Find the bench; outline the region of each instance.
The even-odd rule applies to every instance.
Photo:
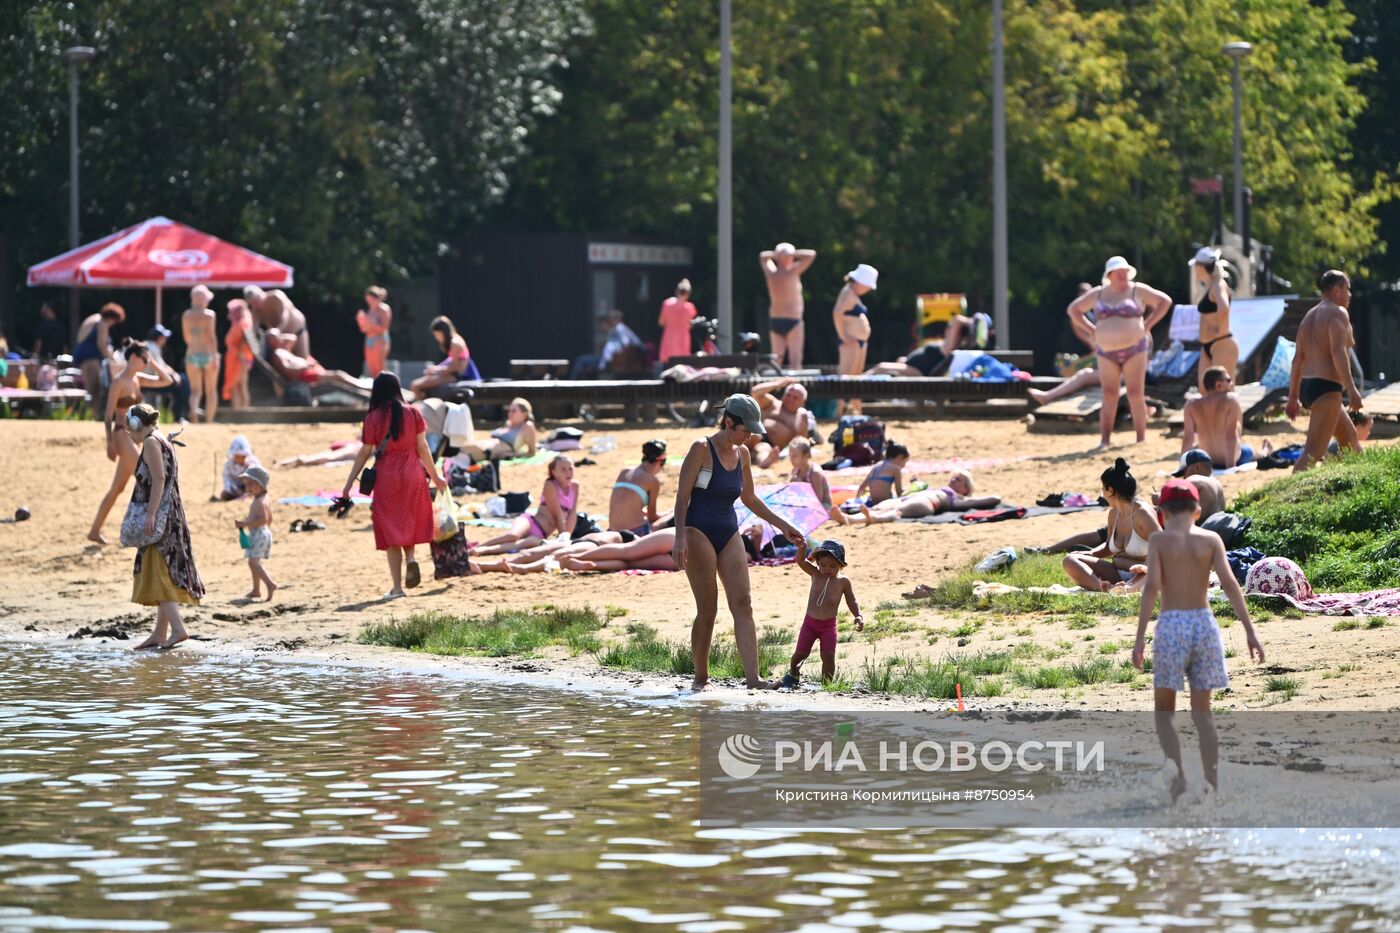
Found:
[[[721,368],[736,368],[746,374],[769,374],[776,377],[782,375],[782,370],[778,367],[776,355],[769,353],[741,353],[732,353],[683,355],[670,357],[664,362],[663,367],[682,365],[698,368],[712,367]]]
[[[43,390],[7,388],[0,388],[0,404],[19,416],[46,417],[61,409],[70,410],[90,401],[89,393],[82,389],[63,389]]]
[[[562,379],[567,376],[570,368],[570,361],[566,359],[510,359],[509,364],[510,379],[541,379],[545,378]]]
[[[465,401],[469,390],[479,404],[503,404],[520,395],[533,403],[566,402],[573,404],[620,404],[629,420],[636,420],[643,406],[665,405],[680,402],[718,402],[733,393],[746,393],[764,378],[744,374],[724,379],[683,382],[664,380],[544,380],[476,383],[461,383],[445,388],[441,396],[453,401]],[[934,403],[941,413],[950,402],[984,402],[991,399],[1028,400],[1027,388],[1051,389],[1062,381],[1057,378],[1040,378],[1025,382],[992,383],[945,377],[913,378],[818,377],[803,382],[812,399],[910,400],[917,403],[922,411],[927,403]]]

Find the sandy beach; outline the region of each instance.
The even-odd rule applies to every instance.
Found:
[[[208,598],[186,618],[193,636],[188,650],[432,670],[464,670],[547,683],[668,694],[684,683],[682,678],[603,671],[592,658],[554,648],[529,659],[442,658],[355,644],[361,627],[430,610],[482,616],[499,607],[566,606],[619,607],[601,635],[604,642],[623,639],[628,623],[653,625],[664,639],[687,641],[693,605],[684,574],[480,576],[433,582],[426,547],[421,550],[425,583],[402,601],[380,602],[389,582],[383,556],[374,550],[367,509],[359,507],[343,522],[317,508],[276,504],[270,573],[282,586],[272,603],[246,603],[250,580],[232,521],[246,514],[246,502],[209,502],[230,438],[242,432],[264,464],[356,436],[357,427],[333,424],[224,426],[192,424],[181,437],[181,485]],[[34,515],[28,522],[0,525],[9,571],[0,581],[0,636],[9,639],[93,639],[123,650],[135,642],[121,637],[150,627],[151,611],[130,603],[132,550],[88,544],[85,533],[112,473],[97,424],[85,422],[0,421],[1,514],[25,505]],[[1114,456],[1125,456],[1146,488],[1160,488],[1159,471],[1174,469],[1180,440],[1165,437],[1165,421],[1154,424],[1144,445],[1123,444],[1108,454],[1089,454],[1093,433],[1032,434],[1016,419],[887,421],[887,435],[909,446],[916,460],[1001,461],[975,470],[979,490],[1023,506],[1060,490],[1097,493],[1098,475]],[[1334,632],[1335,618],[1272,619],[1260,627],[1269,662],[1259,667],[1246,659],[1239,626],[1225,629],[1232,689],[1217,705],[1222,708],[1252,708],[1280,703],[1263,685],[1268,676],[1290,675],[1302,686],[1284,705],[1302,709],[1391,709],[1400,679],[1400,625]],[[820,532],[846,542],[850,575],[866,615],[919,582],[932,582],[1001,546],[1039,546],[1102,525],[1104,513],[1094,511],[972,527],[902,523],[869,528],[825,526]],[[852,671],[867,661],[896,655],[937,659],[956,651],[1003,650],[1034,642],[1064,663],[1101,657],[1122,660],[1130,652],[1134,620],[1104,616],[1088,627],[1046,617],[942,612],[921,606],[900,616],[902,632],[841,641],[837,666]],[[639,428],[604,423],[589,426],[585,445],[600,435],[613,435],[618,447],[577,470],[584,510],[605,516],[609,487],[621,467],[636,462],[643,440],[662,436],[677,454],[700,432],[668,424]],[[1142,686],[1098,684],[1065,690],[1013,689],[977,705],[999,707],[1149,709],[1152,691]],[[753,598],[758,625],[798,628],[808,584],[798,567],[752,567]],[[349,465],[272,470],[273,499],[341,488]],[[775,701],[804,706],[898,705],[903,701],[805,691]],[[503,487],[538,497],[545,466],[506,464]],[[1255,444],[1267,436],[1276,446],[1302,440],[1302,433],[1282,422],[1246,435]],[[1231,496],[1266,483],[1278,473],[1247,472],[1222,478]],[[327,523],[324,532],[288,533],[292,520],[316,517]],[[113,542],[130,493],[128,488],[105,527]],[[665,507],[674,495],[675,468],[662,477]],[[760,482],[784,479],[785,465],[755,477]],[[974,616],[983,623],[970,635],[953,632]],[[721,607],[717,633],[733,632],[727,612]],[[753,695],[730,686],[714,695],[742,698]],[[481,541],[495,531],[469,527],[468,538]],[[855,486],[860,476],[843,476],[832,483]]]

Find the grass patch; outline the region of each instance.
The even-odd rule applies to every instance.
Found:
[[[661,640],[652,626],[634,623],[627,626],[625,642],[610,645],[595,654],[600,666],[621,670],[693,676],[695,671],[690,645]],[[790,629],[768,626],[762,629],[758,637],[760,672],[767,672],[781,665],[785,667],[790,658],[789,646],[796,638]],[[731,640],[717,640],[711,644],[708,667],[711,678],[744,678],[743,665],[736,646]]]
[[[1297,678],[1282,676],[1269,676],[1265,683],[1266,691],[1272,693],[1281,693],[1284,700],[1292,699],[1301,690],[1302,684]]]
[[[594,634],[604,623],[592,608],[575,609],[550,606],[534,610],[498,610],[488,617],[463,616],[438,612],[416,613],[407,620],[365,626],[358,637],[361,643],[385,646],[445,655],[479,655],[496,657],[530,655],[548,646],[566,646],[576,653],[595,650],[599,643]]]
[[[1349,454],[1338,460],[1329,459],[1304,473],[1285,476],[1238,498],[1233,509],[1253,519],[1247,542],[1269,554],[1288,556],[1301,566],[1314,588],[1321,591],[1357,591],[1389,587],[1400,573],[1400,446],[1373,447],[1358,455]]]
[[[871,621],[866,624],[862,633],[868,640],[875,641],[913,631],[919,627],[910,617],[911,610],[883,609],[876,608]]]

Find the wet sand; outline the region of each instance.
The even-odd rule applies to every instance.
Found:
[[[348,425],[193,425],[182,434],[181,481],[200,569],[210,593],[202,606],[188,613],[189,650],[421,669],[453,669],[560,686],[613,689],[648,695],[671,694],[685,679],[604,671],[590,658],[555,648],[529,659],[442,658],[354,644],[362,626],[432,610],[465,614],[546,604],[625,609],[600,632],[604,641],[623,640],[627,623],[648,623],[667,639],[687,642],[694,605],[684,575],[488,575],[433,582],[426,546],[420,550],[425,580],[408,598],[385,604],[378,599],[389,587],[384,557],[374,550],[368,510],[359,506],[342,522],[315,508],[275,505],[274,546],[267,568],[281,586],[272,604],[244,602],[251,581],[232,520],[246,515],[246,502],[208,502],[230,438],[242,432],[264,464],[356,436]],[[0,514],[26,505],[34,517],[26,523],[0,525],[10,570],[0,578],[0,637],[23,639],[95,638],[125,649],[147,632],[153,612],[130,603],[132,550],[89,545],[84,535],[112,473],[96,423],[0,421]],[[1003,464],[974,470],[979,490],[1024,506],[1058,491],[1096,492],[1098,474],[1118,455],[1128,458],[1144,487],[1160,488],[1158,471],[1174,469],[1180,440],[1164,437],[1165,422],[1155,423],[1143,445],[1123,444],[1106,454],[1089,454],[1097,433],[1031,434],[1013,419],[903,421],[887,420],[887,435],[910,447],[916,460],[1001,459]],[[1400,680],[1400,625],[1336,632],[1334,617],[1272,620],[1259,627],[1269,658],[1264,668],[1247,661],[1239,626],[1224,630],[1233,690],[1218,705],[1226,709],[1277,705],[1280,696],[1265,692],[1266,677],[1288,674],[1303,686],[1284,706],[1303,709],[1392,709]],[[920,582],[932,582],[1001,546],[1043,545],[1102,525],[1102,511],[979,526],[900,524],[820,530],[846,542],[854,586],[869,623],[876,606]],[[1028,641],[1061,654],[1056,665],[1100,657],[1127,658],[1135,621],[1101,616],[1088,630],[1043,617],[941,612],[921,607],[906,620],[911,630],[877,639],[862,635],[839,646],[838,665],[855,674],[865,661],[898,655],[936,659],[956,651],[1005,650]],[[637,462],[642,441],[663,436],[677,456],[701,433],[669,424],[630,429],[606,423],[589,427],[585,442],[610,433],[619,446],[577,470],[583,510],[605,516],[609,487],[621,467]],[[1063,690],[1014,689],[977,705],[1043,708],[1149,709],[1151,689],[1104,684]],[[806,578],[797,567],[752,567],[754,613],[759,626],[799,626],[805,602]],[[349,465],[272,470],[273,499],[341,488]],[[940,705],[941,701],[899,701],[805,691],[772,700],[786,706]],[[503,487],[539,497],[544,465],[505,465]],[[1302,433],[1282,422],[1246,436],[1257,447],[1265,436],[1277,446],[1302,440]],[[1279,474],[1250,472],[1223,477],[1230,495],[1260,486]],[[294,519],[315,517],[327,523],[327,530],[294,535],[286,530]],[[985,622],[961,647],[953,630],[974,617]],[[114,542],[130,486],[105,525]],[[726,686],[707,697],[748,700],[749,692]],[[663,477],[663,505],[673,500],[676,470]],[[755,477],[760,482],[784,479],[786,465]],[[497,531],[469,527],[468,538],[483,541]],[[716,633],[733,631],[722,607]],[[832,478],[832,482],[855,486],[860,476]],[[1108,641],[1122,645],[1114,654],[1099,654]],[[923,477],[941,486],[943,472]]]

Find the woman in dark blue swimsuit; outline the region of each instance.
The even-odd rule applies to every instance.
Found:
[[[746,553],[740,539],[734,503],[741,498],[745,506],[790,539],[797,542],[802,534],[774,513],[754,494],[749,452],[743,441],[751,434],[763,434],[760,412],[751,396],[738,393],[727,398],[716,433],[692,445],[682,465],[674,511],[676,534],[673,556],[678,567],[686,573],[696,600],[697,612],[692,631],[692,651],[695,667],[694,690],[705,690],[709,684],[708,661],[718,603],[717,573],[735,623],[735,641],[743,663],[748,688],[773,689],[777,684],[763,679],[758,668],[758,646],[752,610]]]

